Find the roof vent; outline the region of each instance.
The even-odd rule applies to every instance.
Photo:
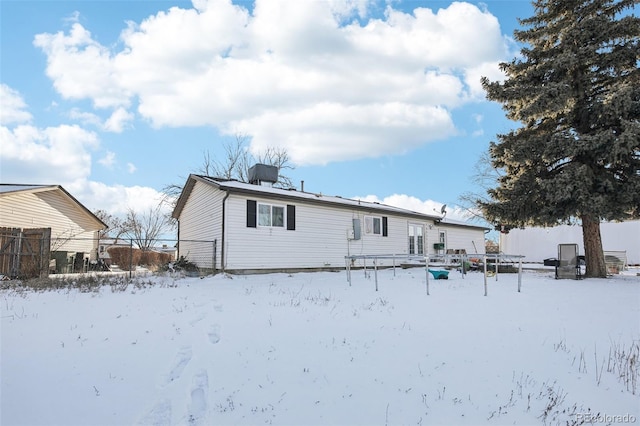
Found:
[[[275,166],[257,163],[248,170],[248,175],[249,183],[257,185],[271,186],[278,181],[278,168]]]

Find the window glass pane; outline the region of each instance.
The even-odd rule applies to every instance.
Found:
[[[280,207],[274,206],[272,208],[272,215],[273,213],[272,222],[272,226],[281,227],[285,226],[284,225],[284,207]]]
[[[269,205],[260,204],[258,207],[258,222],[260,226],[271,226],[271,206]]]
[[[381,234],[381,219],[379,218],[373,218],[373,233],[378,235]]]
[[[420,234],[417,238],[417,254],[424,254],[423,245],[423,236],[421,235]]]
[[[373,232],[373,218],[371,217],[365,217],[365,233],[369,234]]]
[[[415,237],[413,235],[409,235],[409,254],[415,254],[414,247],[414,241]]]

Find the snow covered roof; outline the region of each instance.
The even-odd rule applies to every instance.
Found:
[[[422,213],[385,204],[322,194],[300,191],[293,189],[286,189],[252,184],[231,180],[222,179],[199,175],[190,175],[186,184],[173,212],[173,217],[177,219],[196,181],[202,182],[215,186],[219,189],[233,193],[243,193],[275,199],[296,200],[311,203],[317,203],[339,207],[346,207],[354,209],[384,212],[413,217],[424,220],[440,221],[441,217]],[[459,221],[444,219],[442,223],[455,226],[460,226],[487,229],[484,227]]]

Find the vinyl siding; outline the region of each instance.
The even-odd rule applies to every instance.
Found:
[[[178,255],[183,257],[203,268],[212,268],[214,253],[214,240],[217,241],[216,268],[221,269],[220,251],[222,235],[222,201],[226,193],[214,187],[197,181],[185,205],[180,218],[180,238]]]
[[[395,254],[408,252],[407,226],[408,220],[390,215],[382,215],[378,212],[371,213],[300,203],[296,203],[296,230],[290,231],[283,227],[262,227],[250,228],[246,226],[246,196],[233,195],[227,200],[228,210],[227,235],[232,237],[225,238],[226,268],[235,270],[252,269],[261,269],[345,267],[345,256],[359,254]],[[363,229],[360,240],[348,240],[347,235],[352,226],[352,219],[359,218],[363,225],[366,214],[378,217],[388,216],[388,236],[366,234]],[[286,208],[286,203],[257,197],[250,197],[260,204],[278,205]]]
[[[97,253],[97,231],[95,221],[74,203],[70,202],[66,196],[58,190],[31,193],[27,192],[21,192],[3,195],[0,199],[0,227],[27,228],[51,228],[51,251],[82,252],[89,254],[94,260]]]
[[[482,229],[459,226],[436,225],[431,218],[420,219],[414,215],[380,210],[373,206],[369,209],[359,204],[355,206],[318,203],[304,198],[287,197],[280,198],[272,197],[268,191],[263,194],[232,191],[224,203],[225,213],[224,236],[222,232],[223,202],[227,192],[214,185],[196,179],[180,209],[179,254],[203,268],[211,268],[214,254],[211,241],[217,240],[216,268],[231,271],[313,269],[322,268],[344,268],[346,255],[399,255],[408,254],[408,230],[410,224],[422,226],[425,233],[424,246],[426,253],[433,253],[433,242],[438,241],[438,228],[446,228],[449,241],[447,247],[464,248],[469,252],[475,252],[471,241],[475,241],[480,250],[484,251],[484,234]],[[284,212],[283,227],[260,226],[259,220],[247,221],[248,200],[255,201],[256,209],[262,204],[281,206]],[[382,228],[383,218],[387,218],[387,237],[381,234],[367,234],[364,229],[366,216],[378,217]],[[361,224],[361,239],[348,239],[349,231],[353,229],[353,219],[359,219]],[[295,230],[286,230],[288,206],[295,206]],[[392,259],[384,259],[377,264],[384,266],[391,265]],[[357,259],[353,266],[361,266],[363,262]]]
[[[485,252],[484,233],[482,229],[466,229],[461,227],[443,226],[439,226],[430,244],[430,252],[434,252],[433,243],[439,242],[439,233],[443,231],[446,233],[445,250],[458,250],[465,249],[467,254],[477,253],[482,254]]]

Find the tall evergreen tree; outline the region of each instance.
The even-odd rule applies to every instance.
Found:
[[[517,227],[528,225],[548,226],[575,221],[581,223],[587,264],[586,275],[592,277],[607,277],[600,232],[600,220],[622,220],[640,217],[640,19],[636,16],[639,0],[533,0],[534,16],[519,21],[523,29],[514,31],[514,38],[523,44],[521,56],[501,65],[507,79],[491,83],[485,76],[482,83],[489,99],[502,104],[508,118],[520,123],[521,127],[496,137],[489,150],[493,166],[505,172],[496,187],[488,191],[489,201],[476,201],[487,218],[494,223]]]

